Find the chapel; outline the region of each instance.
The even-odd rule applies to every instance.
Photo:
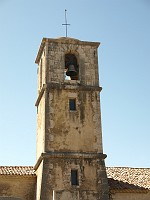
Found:
[[[40,45],[35,62],[38,67],[37,99],[35,103],[37,110],[36,156],[36,162],[34,166],[0,166],[0,200],[126,200],[150,200],[150,169],[142,168],[114,167],[105,167],[105,161],[106,155],[103,151],[102,138],[100,94],[102,90],[99,78],[98,53],[99,42],[81,41],[77,39],[65,37],[58,38],[43,38]]]

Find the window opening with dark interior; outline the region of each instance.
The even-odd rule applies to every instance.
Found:
[[[76,170],[71,170],[71,185],[78,185],[78,171]]]
[[[76,99],[69,99],[69,110],[74,111],[76,110]]]
[[[77,59],[75,55],[70,53],[68,54],[66,54],[65,57],[65,71],[64,69],[65,75],[65,80],[78,80],[79,76],[79,67],[77,63]]]

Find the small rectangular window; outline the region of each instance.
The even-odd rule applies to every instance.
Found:
[[[77,110],[76,109],[76,100],[74,99],[69,99],[69,109],[73,111]]]
[[[71,185],[78,185],[78,171],[76,170],[71,170]]]

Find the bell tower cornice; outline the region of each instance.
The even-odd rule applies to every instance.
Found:
[[[44,48],[47,42],[48,43],[52,43],[67,44],[72,44],[81,45],[94,46],[98,48],[100,44],[100,42],[93,42],[85,41],[81,41],[77,39],[68,37],[60,37],[55,39],[53,38],[43,38],[40,45],[38,53],[36,58],[35,63],[38,64],[42,54]]]

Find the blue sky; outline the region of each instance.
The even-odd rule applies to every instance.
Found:
[[[1,59],[0,66],[0,165],[35,165],[36,143],[36,109],[34,105],[36,100],[37,92],[37,67],[34,62],[41,41],[43,37],[47,37],[56,38],[61,36],[65,36],[65,29],[62,25],[64,22],[64,10],[67,9],[68,23],[72,24],[68,27],[68,36],[82,40],[89,41],[96,41],[101,42],[99,49],[99,53],[100,83],[103,88],[101,95],[102,120],[104,153],[107,153],[106,166],[150,167],[150,162],[149,158],[150,150],[150,59],[150,0],[144,0],[78,0],[74,1],[68,0],[59,1],[45,0],[34,0],[30,1],[20,0],[0,0],[0,55]]]

